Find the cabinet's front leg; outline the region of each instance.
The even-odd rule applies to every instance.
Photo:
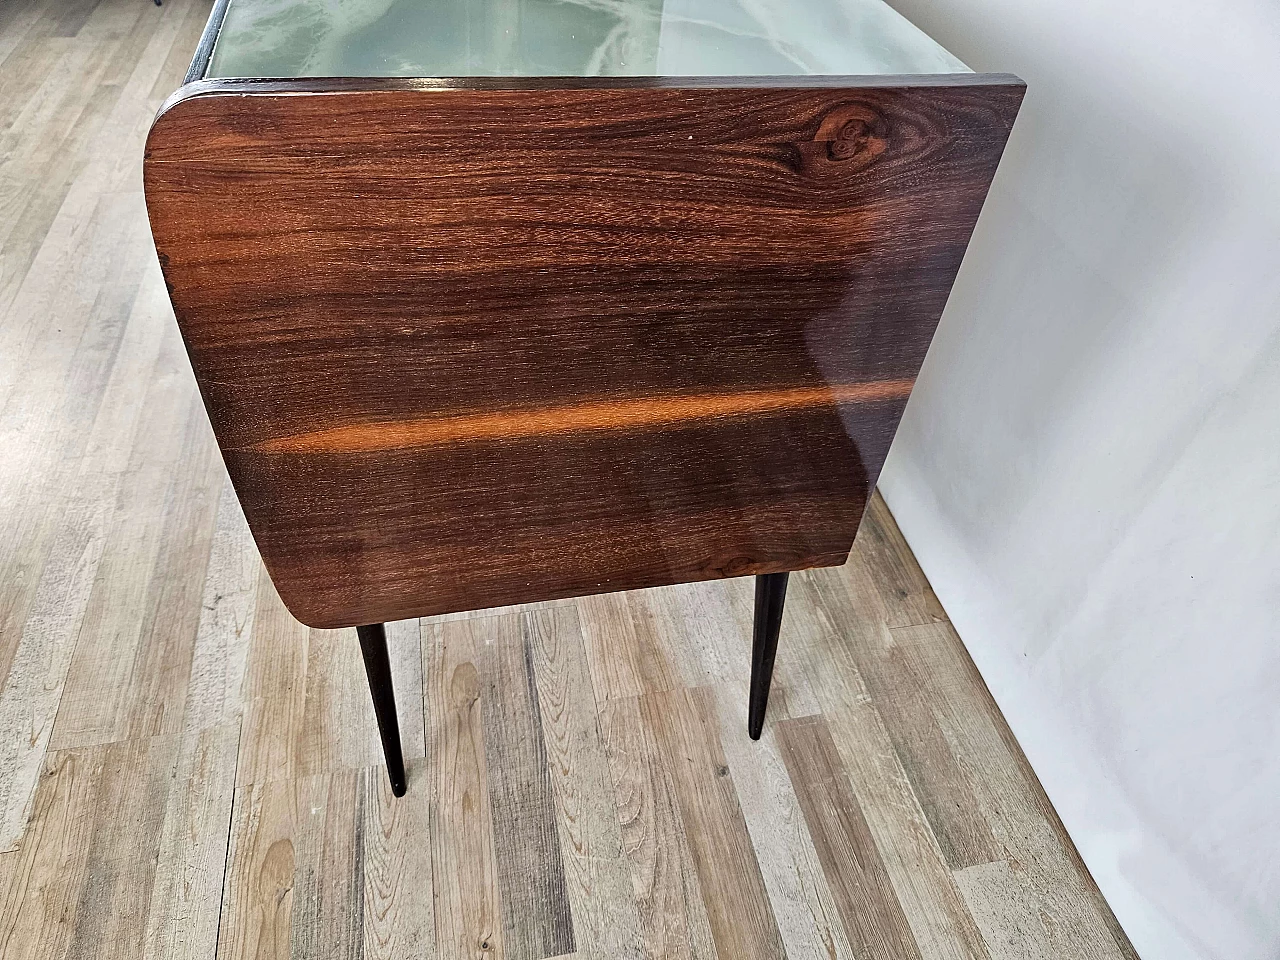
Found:
[[[400,797],[406,793],[407,784],[398,725],[384,624],[378,623],[357,628],[393,795]]]
[[[756,583],[752,663],[749,702],[748,731],[751,739],[759,739],[763,729],[783,612],[789,574],[785,572],[756,576]]]

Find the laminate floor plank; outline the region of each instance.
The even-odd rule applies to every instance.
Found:
[[[219,958],[305,958],[309,960],[395,960],[433,955],[434,914],[428,799],[430,792],[419,761],[413,762],[415,787],[403,798],[392,798],[383,768],[350,768],[288,780],[272,780],[236,788],[217,942]],[[212,941],[205,936],[187,948],[207,951]]]
[[[919,949],[858,801],[849,786],[828,727],[821,717],[786,720],[777,727],[779,743],[823,869],[832,886],[834,901],[858,956],[878,960],[912,960],[920,957]]]
[[[377,764],[382,761],[382,751],[358,638],[355,629],[311,630],[307,646],[304,704],[301,725],[297,732],[296,753],[299,774],[303,776]]]
[[[577,610],[573,605],[522,614],[522,631],[531,656],[548,767],[555,798],[556,818],[577,952],[583,955],[640,960],[642,942],[638,907],[634,897],[629,864],[625,859],[606,752],[600,729]]]
[[[426,756],[423,680],[422,624],[417,620],[390,622],[385,625],[402,748],[406,760],[418,759]]]
[[[855,541],[853,553],[871,574],[885,609],[885,623],[890,626],[911,625],[946,620],[946,614],[901,534],[881,494],[876,490],[871,498],[861,527]]]
[[[0,340],[34,339],[38,344],[3,353],[5,376],[0,385],[0,438],[13,458],[11,468],[0,474],[0,502],[23,502],[24,509],[0,514],[0,566],[11,573],[10,587],[0,595],[0,670],[7,674],[12,651],[11,643],[25,617],[41,568],[54,540],[66,500],[77,477],[92,476],[80,461],[92,437],[91,430],[132,315],[130,304],[143,271],[120,252],[146,236],[128,211],[135,208],[127,198],[105,198],[92,204],[78,238],[66,237],[59,253],[73,260],[93,249],[89,239],[111,247],[112,253],[96,258],[93,267],[77,273],[72,266],[59,267],[47,281],[24,286],[25,295],[0,330]],[[180,401],[181,387],[171,379],[164,384],[175,403]],[[40,331],[31,316],[52,320],[53,331]],[[117,447],[132,452],[132,435],[116,437]],[[160,342],[177,348],[181,340],[165,335]]]
[[[476,619],[423,625],[423,667],[429,783],[431,816],[430,843],[432,877],[436,894],[435,933],[437,956],[444,960],[500,960],[505,957],[493,821],[490,808],[482,698],[483,678],[475,663],[481,638],[476,633]],[[415,789],[412,776],[408,788]]]
[[[246,668],[252,640],[261,562],[234,490],[224,473],[201,597],[183,727],[189,734],[241,719],[244,710]]]
[[[175,737],[97,745],[51,753],[37,793],[29,828],[0,915],[0,956],[19,956],[35,960],[81,956],[132,959],[143,954],[154,871],[178,745]]]
[[[121,122],[124,115],[139,110],[135,76],[155,76],[157,51],[175,49],[168,10],[158,18],[135,7],[132,12],[137,18],[128,29],[121,31],[118,43],[99,49],[100,59],[93,70],[82,70],[68,74],[89,91],[75,90],[63,100],[71,108],[82,108],[65,131],[51,131],[46,127],[20,141],[44,152],[34,157],[27,153],[8,153],[0,170],[0,220],[0,243],[0,303],[33,260],[53,220],[81,173],[103,155],[115,154],[120,132],[132,126]],[[79,45],[88,51],[101,46],[88,37]],[[29,174],[39,168],[38,178]]]
[[[185,715],[186,698],[200,619],[202,594],[216,526],[219,497],[225,475],[213,436],[201,419],[198,405],[194,405],[174,482],[167,496],[165,521],[144,607],[139,612],[144,622],[121,703],[113,705],[112,715],[101,712],[99,734],[105,739],[132,739],[180,732]]]
[[[832,731],[847,775],[864,813],[924,960],[987,960],[988,954],[984,939],[941,852],[889,740],[883,721],[870,702],[838,707],[822,714]]]
[[[654,735],[643,716],[639,698],[610,699],[600,703],[599,722],[610,770],[623,853],[630,865],[633,895],[637,904],[642,955],[648,960],[713,960],[717,953],[701,887],[678,802],[672,774]]]
[[[27,109],[32,99],[48,80],[56,65],[71,47],[71,43],[65,39],[50,39],[42,30],[32,29],[21,40],[14,42],[0,67],[0,135],[7,135]],[[23,185],[22,180],[14,170],[4,180],[6,192],[20,190]]]
[[[296,865],[296,836],[303,830],[302,821],[313,815],[309,804],[316,787],[278,780],[244,784],[235,790],[216,952],[216,960],[286,960],[290,957]]]
[[[778,958],[785,952],[754,848],[743,817],[736,790],[719,742],[714,703],[706,687],[665,694],[654,694],[640,698],[643,721],[651,729],[671,775],[674,791],[702,892],[703,900],[718,954],[740,958]]]
[[[55,0],[29,0],[29,2],[9,2],[0,7],[0,78],[4,75],[6,61],[13,51],[19,48],[36,27],[49,24],[51,19],[45,16],[47,9]]]
[[[151,443],[138,442],[122,482],[106,552],[98,568],[93,594],[77,642],[50,743],[54,749],[122,739],[130,727],[157,734],[150,705],[133,696],[160,682],[175,694],[185,689],[186,675],[150,676],[149,667],[164,671],[170,664],[147,660],[170,652],[156,646],[170,640],[189,651],[188,637],[154,637],[158,608],[175,572],[162,564],[177,540],[188,534],[198,540],[189,553],[193,566],[184,575],[203,575],[216,504],[210,493],[215,453],[207,426],[199,421],[199,405],[179,377],[159,377],[146,403],[153,414],[140,431]],[[186,610],[192,634],[194,610]],[[181,716],[181,702],[174,707]]]
[[[838,960],[863,956],[851,947],[830,886],[822,867],[777,740],[779,710],[771,697],[770,709],[775,721],[766,725],[760,740],[754,741],[747,736],[748,687],[743,684],[723,684],[713,690],[722,749],[728,764],[777,923],[791,960]]]
[[[118,83],[104,83],[120,60],[137,60],[139,46],[150,37],[147,23],[138,29],[142,11],[107,3],[89,36],[69,41],[61,59],[47,74],[46,84],[34,91],[31,98],[0,139],[0,202],[3,255],[0,261],[0,308],[5,305],[34,259],[46,235],[50,215],[58,211],[69,187],[97,144],[96,132],[102,128],[104,116],[123,94]],[[34,187],[30,171],[40,171]]]
[[[980,905],[981,917],[993,923],[1000,918],[1000,929],[1036,930],[1045,925],[1044,949],[1071,952],[1082,957],[1129,958],[1133,950],[1091,878],[950,623],[893,629],[895,644],[905,665],[921,679],[930,705],[953,748],[963,777],[971,788],[1001,855],[992,868],[957,872],[957,878],[969,899]],[[1042,925],[1045,917],[1058,919]]]
[[[152,299],[137,302],[106,392],[95,418],[73,491],[57,510],[47,511],[48,535],[55,537],[43,565],[12,655],[5,668],[6,680],[0,695],[0,849],[12,849],[19,840],[61,698],[72,655],[83,624],[107,539],[120,482],[125,472],[146,389],[155,365],[165,316]]]
[[[872,581],[854,559],[836,575],[820,572],[811,578],[844,642],[849,644],[859,674],[884,721],[896,752],[947,862],[954,869],[998,860],[1001,854],[968,780],[963,775],[953,748],[941,727],[917,675],[904,660],[886,623],[859,617],[856,611],[872,606]]]
[[[810,571],[792,578],[788,604],[800,654],[822,708],[822,715],[831,728],[838,752],[921,952],[927,960],[987,960],[983,938],[965,904],[883,719],[866,687],[853,656],[855,645],[846,641],[839,624],[844,618],[828,609],[818,584],[839,576],[837,571]],[[861,630],[879,629],[882,625],[874,613],[881,608],[877,596],[842,601],[870,618],[870,623],[845,621],[845,626]]]
[[[244,681],[244,713],[238,763],[237,786],[277,780],[291,780],[301,775],[298,745],[305,716],[307,658],[311,630],[291,618],[264,568],[259,565],[252,633],[249,641]]]
[[[575,940],[557,824],[558,815],[533,668],[532,638],[523,616],[510,615],[469,621],[475,642],[473,661],[479,676],[490,812],[492,820],[505,954],[511,960],[536,960],[575,952]]]
[[[365,769],[365,789],[364,864],[362,869],[364,885],[363,960],[417,960],[437,956],[435,937],[435,886],[432,875],[431,812],[431,788],[426,762],[419,758],[406,761],[412,787],[402,799],[393,796],[383,767]]]
[[[157,74],[148,95],[149,102],[162,101],[180,86],[190,65],[192,52],[196,49],[213,6],[214,0],[194,0],[181,10],[182,16],[175,29],[175,39],[170,52]]]
[[[168,793],[155,864],[155,873],[148,907],[144,947],[140,955],[145,960],[198,960],[209,957],[217,940],[234,789],[239,732],[238,721],[194,731],[181,739],[173,780]]]
[[[9,136],[16,142],[38,141],[44,145],[44,152],[28,156],[11,151],[0,170],[0,242],[3,246],[3,257],[0,261],[0,291],[14,291],[30,267],[70,189],[72,182],[88,162],[87,147],[96,138],[121,96],[121,87],[97,84],[82,95],[81,111],[64,136],[52,135],[42,129],[21,136],[21,132]],[[30,175],[36,169],[40,170],[39,180]]]
[[[681,685],[675,670],[659,642],[646,610],[637,610],[636,594],[614,593],[581,598],[576,605],[585,650],[597,698],[602,700],[638,696],[644,693],[673,690]]]
[[[300,815],[294,822],[294,871],[291,921],[290,956],[322,960],[359,960],[363,951],[365,910],[364,847],[366,780],[363,770],[343,769],[333,773],[298,780]]]
[[[54,36],[74,37],[82,30],[101,0],[66,0],[60,7],[53,31]]]
[[[700,582],[632,592],[627,595],[642,649],[649,648],[662,652],[672,669],[672,680],[689,689],[726,681],[744,681],[749,677],[753,594],[751,577],[722,581]],[[678,689],[673,681],[662,685],[670,690]]]

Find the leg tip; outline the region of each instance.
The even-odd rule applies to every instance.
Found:
[[[396,798],[403,797],[407,792],[407,783],[403,782],[398,782],[392,781],[391,785],[393,796],[398,797]]]
[[[748,728],[748,734],[751,740],[758,740],[761,738],[763,727],[763,719],[759,721],[754,721],[749,723]]]

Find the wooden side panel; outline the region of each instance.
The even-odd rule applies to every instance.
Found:
[[[281,598],[304,623],[339,626],[596,592],[843,563],[948,294],[1022,96],[1021,83],[976,78],[912,86],[467,88],[356,81],[309,94],[307,84],[199,83],[162,113],[149,135],[145,177],[153,234],[192,362],[235,486]]]

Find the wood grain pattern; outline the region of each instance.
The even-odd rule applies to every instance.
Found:
[[[135,376],[146,371],[145,351],[130,351],[119,365],[115,362],[124,327],[132,340],[146,319],[132,317],[127,301],[128,278],[141,279],[138,267],[103,256],[105,262],[79,272],[71,265],[89,259],[99,243],[121,250],[138,236],[128,225],[128,200],[119,198],[89,204],[61,224],[47,224],[40,248],[43,254],[35,281],[22,283],[5,312],[10,319],[0,329],[0,352],[12,372],[0,386],[0,406],[7,422],[16,426],[13,466],[0,477],[0,501],[16,503],[35,486],[85,493],[92,475],[77,458],[103,449],[90,450],[95,436],[128,434],[139,413],[135,407],[119,405],[123,398],[116,375],[133,362]],[[0,557],[16,575],[0,596],[0,670],[7,671],[37,591],[42,566],[51,550],[51,530],[58,526],[58,505],[70,510],[74,503],[38,498],[38,508],[4,513]],[[4,239],[0,269],[34,266],[12,235]],[[36,368],[52,379],[20,377],[19,372]],[[89,428],[97,412],[105,414],[101,432]],[[157,343],[176,343],[152,327]],[[102,491],[110,497],[110,477],[100,477]],[[26,215],[19,194],[13,213]],[[118,283],[107,284],[113,269],[120,273]],[[116,446],[112,464],[122,453]],[[0,289],[0,305],[8,299]],[[122,444],[127,461],[129,444]]]
[[[946,614],[915,560],[882,497],[877,493],[869,502],[861,530],[866,530],[858,539],[858,555],[875,583],[884,607],[886,624],[892,627],[946,621]]]
[[[230,484],[224,482],[209,556],[192,663],[183,727],[185,732],[200,731],[240,719],[242,710],[247,661],[252,639],[261,565],[241,509]]]
[[[414,785],[401,799],[393,796],[384,770],[378,766],[364,770],[366,792],[364,839],[364,960],[417,960],[438,955],[435,948],[435,892],[430,851],[430,785],[425,762],[407,757],[408,780]]]
[[[742,735],[747,725],[748,701],[746,684],[736,683],[716,687],[716,708],[722,747],[738,793],[740,806],[760,865],[761,873],[789,960],[843,960],[862,956],[852,948],[796,795],[796,788],[786,768],[773,727],[766,727],[759,741]]]
[[[292,618],[284,607],[266,571],[260,567],[251,641],[248,648],[243,697],[244,705],[237,778],[240,783],[258,783],[301,776],[297,745],[303,726],[306,704],[307,649],[311,632]]]
[[[430,852],[436,897],[435,930],[438,955],[444,960],[501,960],[505,955],[499,897],[493,823],[490,813],[482,703],[482,678],[475,664],[477,643],[471,619],[435,625],[423,634],[423,668],[431,798]]]
[[[353,630],[311,630],[306,647],[306,680],[303,713],[294,741],[298,773],[303,776],[340,769],[363,767],[381,762],[382,754],[358,640]]]
[[[324,958],[328,960],[359,960],[363,951],[364,935],[365,858],[364,837],[366,796],[363,771],[345,770],[327,776],[307,777],[298,781],[297,810],[293,833],[294,863],[290,947],[290,956]]]
[[[1019,929],[1035,931],[1050,918],[1037,942],[1051,953],[1132,960],[1133,951],[1105,901],[1088,878],[1088,871],[1007,727],[950,622],[892,628],[893,640],[904,665],[923,678],[924,698],[950,742],[966,784],[974,796],[974,813],[985,821],[1007,867],[957,871],[957,880],[980,924],[995,918],[984,909],[1000,912]]]
[[[727,582],[696,582],[665,588],[631,592],[627,597],[640,648],[652,662],[666,665],[664,682],[648,682],[645,689],[677,691],[683,687],[697,687],[748,680],[750,669],[750,644],[752,616],[752,580],[738,577]]]
[[[1002,852],[982,814],[970,783],[963,774],[954,747],[945,734],[923,688],[924,676],[907,662],[886,621],[894,618],[859,556],[855,554],[837,576],[815,577],[815,587],[845,642],[862,680],[886,722],[896,755],[929,822],[932,833],[949,867],[958,868],[999,860]],[[856,603],[875,609],[877,616],[871,619],[850,616]],[[902,596],[897,586],[885,589],[892,601]]]
[[[142,956],[154,868],[177,747],[177,738],[167,737],[83,747],[51,754],[33,806],[31,829],[13,872],[5,902],[0,908],[0,955],[39,959],[89,955],[121,960]]]
[[[849,787],[828,727],[821,716],[784,721],[776,727],[783,757],[798,788],[797,795],[847,933],[858,956],[878,960],[910,960],[921,955],[858,802]]]
[[[397,716],[403,754],[407,761],[426,756],[421,637],[421,625],[417,619],[389,623],[385,625],[388,641],[388,653],[391,665],[393,687],[397,708]]]
[[[639,913],[633,892],[630,865],[625,857],[605,745],[599,728],[577,609],[564,607],[527,613],[521,618],[536,680],[539,710],[551,781],[555,792],[556,816],[576,948],[580,955],[635,960],[643,956]]]
[[[226,868],[239,730],[235,722],[185,731],[180,743],[174,777],[168,791],[145,930],[144,960],[198,960],[209,956],[208,944],[216,943],[221,912],[224,872]]]
[[[635,697],[647,691],[643,665],[645,652],[641,645],[627,593],[609,593],[583,597],[577,604],[583,615],[581,627],[583,644],[595,691],[603,699]],[[665,684],[658,689],[669,689],[671,685]]]
[[[553,791],[532,664],[533,653],[520,616],[505,616],[472,621],[476,644],[475,664],[479,674],[490,813],[492,819],[505,953],[510,960],[536,960],[575,952],[574,937],[557,825],[557,806]]]
[[[719,742],[714,706],[705,688],[666,694],[654,694],[641,698],[641,710],[668,767],[700,883],[709,922],[718,955],[772,960],[785,952],[732,779]]]
[[[1104,950],[1089,949],[1093,944],[1079,944],[1070,928],[1071,917],[1060,915],[1050,907],[1050,903],[1027,895],[1026,878],[1018,875],[1023,870],[1004,860],[965,868],[956,872],[956,881],[993,955],[1021,960],[1054,960],[1066,956],[1088,960],[1100,960],[1114,956],[1114,945],[1105,937],[1101,938]]]
[[[843,563],[945,300],[1022,96],[1015,78],[970,77],[893,83],[831,80],[790,85],[475,81],[415,86],[414,81],[208,81],[186,86],[155,122],[147,144],[146,187],[156,246],[215,430],[264,559],[286,604],[304,623],[339,626],[622,589]]]
[[[293,781],[250,783],[236,788],[223,895],[224,906],[217,943],[217,960],[249,960],[290,957],[296,858],[295,837],[307,807],[298,805],[297,787]]]
[[[923,956],[943,960],[986,960],[988,954],[981,935],[965,905],[910,779],[897,753],[886,719],[869,693],[857,669],[845,631],[853,624],[857,629],[874,629],[883,614],[879,595],[838,593],[841,609],[832,609],[820,587],[842,579],[840,570],[814,571],[794,577],[789,589],[788,609],[796,659],[787,665],[801,670],[819,705],[889,875]],[[845,606],[856,603],[857,617],[846,619],[841,616]]]
[[[350,960],[404,960],[433,954],[434,914],[428,815],[429,787],[416,760],[414,789],[393,804],[384,771],[371,768],[349,769],[291,780],[247,785],[236,792],[219,939],[219,958],[326,958]]]
[[[678,960],[715,960],[717,953],[687,835],[679,809],[671,773],[653,733],[644,720],[639,698],[602,700],[599,713],[602,740],[608,756],[623,850],[631,866],[632,889],[639,915],[641,948],[645,957]]]
[[[175,535],[197,522],[202,534],[212,535],[213,515],[204,493],[217,457],[204,424],[198,419],[198,405],[188,386],[174,375],[154,378],[145,403],[171,406],[165,414],[153,409],[143,415],[137,429],[148,432],[155,446],[150,454],[137,447],[123,469],[129,480],[113,508],[96,582],[88,600],[77,641],[77,653],[66,676],[64,697],[50,740],[55,749],[123,739],[131,733],[159,733],[154,712],[144,708],[141,694],[155,695],[156,686],[167,687],[160,695],[179,696],[186,671],[165,668],[179,665],[194,639],[196,624],[188,619],[183,631],[163,646],[147,641],[152,618],[139,615],[144,611],[159,615],[159,597],[167,578],[159,575],[165,545],[180,546]],[[161,346],[164,361],[176,360],[181,346],[171,339]],[[106,585],[127,570],[128,591],[110,590]],[[182,716],[181,699],[169,706],[170,722]],[[207,562],[207,548],[201,553],[198,543],[193,551],[198,565]],[[178,609],[189,619],[195,605],[178,603]],[[180,514],[170,517],[168,505],[182,502]],[[182,411],[182,418],[173,417],[174,408]],[[170,657],[168,664],[155,662]]]
[[[6,684],[0,694],[0,804],[4,809],[0,838],[0,850],[14,847],[23,827],[61,697],[72,656],[90,608],[98,618],[106,612],[92,606],[109,600],[101,587],[93,590],[112,525],[118,522],[117,501],[122,485],[138,475],[126,472],[130,442],[120,442],[137,428],[145,398],[158,379],[157,360],[169,321],[169,309],[162,294],[153,288],[137,297],[113,353],[119,358],[112,366],[100,403],[77,446],[85,452],[73,478],[55,472],[57,510],[46,504],[33,475],[25,476],[27,514],[47,511],[43,524],[30,529],[28,544],[43,542],[47,550],[21,629],[2,630],[9,659]],[[10,585],[5,595],[20,594],[11,555],[4,564]],[[7,542],[16,546],[24,540],[21,527],[6,529]],[[254,551],[254,580],[259,562]],[[59,521],[55,529],[50,522],[55,514]],[[8,647],[10,637],[18,646]]]

